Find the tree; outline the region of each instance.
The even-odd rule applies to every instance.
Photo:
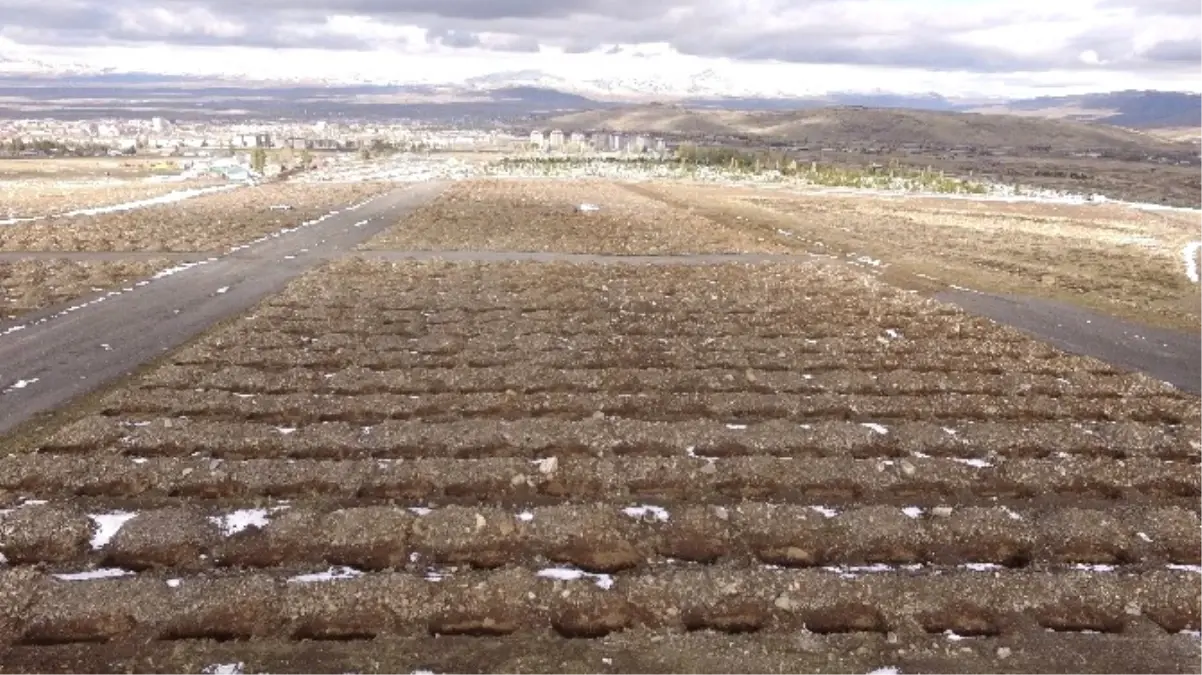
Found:
[[[258,173],[263,174],[267,161],[267,153],[263,148],[257,147],[252,151],[250,160],[252,170]]]
[[[313,155],[308,149],[304,149],[300,156],[300,162],[302,166],[307,167],[311,165],[313,161]]]

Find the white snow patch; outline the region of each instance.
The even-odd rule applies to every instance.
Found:
[[[644,519],[650,517],[657,521],[666,522],[670,517],[668,511],[662,507],[651,505],[640,505],[638,506],[623,508],[623,513],[628,516],[637,519]]]
[[[822,505],[811,505],[809,508],[814,511],[819,513],[827,518],[833,518],[839,514],[838,510]]]
[[[524,511],[516,515],[517,519],[524,522],[531,522],[534,518],[534,514],[529,511]]]
[[[923,515],[924,511],[921,507],[913,506],[903,507],[902,510],[903,514],[910,518],[916,519]]]
[[[1136,533],[1139,538],[1143,541],[1149,543],[1153,541],[1146,533],[1141,531]]]
[[[1184,246],[1182,250],[1182,255],[1185,265],[1185,273],[1192,283],[1199,283],[1200,279],[1197,259],[1199,250],[1202,246],[1202,241],[1191,241]]]
[[[956,436],[958,432],[954,429],[947,427],[941,427],[943,431],[947,434],[952,436]]]
[[[109,543],[127,521],[135,517],[137,513],[121,511],[115,511],[102,514],[89,514],[88,516],[96,525],[96,529],[90,543],[93,550],[99,550]]]
[[[897,667],[883,667],[878,669],[874,670],[866,675],[899,675],[900,671]]]
[[[1007,515],[1010,519],[1018,521],[1023,519],[1021,515],[1010,508],[1003,505],[1002,509]]]
[[[726,429],[737,430],[743,430],[747,429],[747,424],[726,424]]]
[[[861,426],[865,427],[877,433],[882,435],[886,435],[889,433],[888,429],[884,426],[879,424],[873,423],[861,423]]]
[[[409,507],[408,510],[412,513],[418,516],[423,516],[427,515],[432,512],[432,509],[427,507]]]
[[[237,663],[212,664],[202,669],[202,673],[206,675],[242,675],[244,666],[243,662],[235,662]]]
[[[536,574],[537,577],[550,579],[560,581],[569,581],[587,578],[592,579],[597,586],[605,590],[612,588],[614,581],[611,575],[605,574],[595,574],[582,571],[574,568],[564,567],[556,567],[539,570]]]
[[[182,584],[182,580],[177,578],[176,578],[166,580],[166,584],[171,588],[178,588]]]
[[[903,337],[901,333],[894,329],[886,329],[885,333],[887,337],[894,340],[899,339]]]
[[[363,572],[350,567],[342,566],[334,566],[325,571],[321,572],[293,576],[288,579],[288,583],[309,583],[330,581],[355,578],[363,575]]]
[[[134,574],[133,572],[120,568],[98,568],[96,569],[82,572],[72,573],[52,574],[55,578],[66,581],[79,581],[121,577]]]
[[[8,387],[3,390],[3,393],[9,393],[13,391],[20,390],[38,382],[40,378],[32,378],[28,379],[20,379]]]
[[[222,516],[210,517],[210,520],[219,526],[227,537],[243,531],[250,527],[262,528],[267,526],[269,513],[268,509],[241,509]]]
[[[222,286],[216,290],[217,295],[218,294],[224,294],[228,292],[230,288],[229,286]]]
[[[822,568],[826,571],[836,573],[843,578],[855,578],[859,575],[865,573],[882,573],[894,570],[894,566],[882,563],[867,565],[826,566]]]
[[[1114,571],[1115,567],[1114,565],[1104,564],[1099,564],[1080,563],[1072,565],[1072,569],[1080,571],[1101,572],[1109,572]]]
[[[276,431],[282,435],[288,435],[294,433],[298,429],[294,427],[277,427]]]
[[[965,563],[959,566],[968,570],[981,572],[988,571],[993,571],[1002,569],[1001,565],[994,563]]]
[[[577,211],[584,212],[588,212],[599,211],[600,207],[597,205],[589,203],[583,203],[577,206]]]
[[[1167,564],[1166,568],[1171,570],[1180,571],[1187,571],[1202,574],[1202,566],[1198,565],[1184,564]]]
[[[953,461],[977,468],[983,468],[992,467],[993,464],[984,460],[976,458],[951,458]]]

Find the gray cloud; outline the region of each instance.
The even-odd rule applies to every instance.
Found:
[[[1120,68],[1138,70],[1179,70],[1197,65],[1202,56],[1198,39],[1164,41],[1136,56],[1132,47],[1135,26],[1112,26],[1078,35],[1061,50],[1036,56],[1024,56],[957,38],[967,31],[995,26],[983,18],[947,28],[925,28],[921,20],[905,31],[850,18],[837,0],[775,0],[753,3],[754,10],[767,13],[759,24],[739,3],[701,0],[254,0],[0,0],[0,35],[26,44],[101,45],[144,42],[284,48],[301,47],[337,50],[372,49],[372,36],[337,34],[324,25],[327,16],[335,14],[367,16],[386,23],[426,27],[430,42],[452,49],[484,49],[515,52],[538,52],[541,46],[556,46],[570,53],[615,50],[611,45],[664,42],[689,55],[820,64],[840,64],[996,73],[1058,69]],[[1132,9],[1145,17],[1185,17],[1202,15],[1198,0],[1099,0],[1102,7]],[[808,10],[805,16],[820,23],[797,28],[767,18],[773,12]],[[1079,55],[1090,49],[1098,54],[1104,65],[1084,64]],[[170,22],[153,13],[160,8],[189,20]]]
[[[1191,40],[1173,40],[1159,43],[1143,54],[1144,59],[1154,62],[1162,62],[1186,64],[1195,67],[1202,63],[1202,40],[1196,38]]]

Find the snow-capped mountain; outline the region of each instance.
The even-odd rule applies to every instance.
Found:
[[[0,77],[102,80],[106,84],[144,83],[202,79],[207,81],[252,86],[262,84],[309,86],[375,86],[436,88],[440,95],[468,94],[477,95],[518,88],[549,90],[604,102],[697,101],[720,101],[724,99],[798,100],[823,98],[829,101],[851,96],[840,102],[894,105],[894,100],[929,98],[930,107],[941,108],[945,102],[938,94],[912,92],[829,90],[814,87],[802,79],[749,77],[746,72],[708,68],[692,71],[649,68],[641,74],[560,73],[539,69],[509,70],[457,77],[429,69],[400,69],[383,65],[374,70],[329,68],[300,75],[286,68],[273,73],[260,63],[237,64],[238,73],[201,60],[146,66],[132,69],[38,57],[18,51],[0,49]]]
[[[736,97],[789,98],[814,95],[818,93],[800,88],[790,91],[752,81],[745,81],[719,73],[712,68],[696,72],[673,75],[658,74],[632,77],[565,77],[538,70],[528,70],[497,72],[467,79],[461,85],[474,90],[491,90],[515,87],[535,87],[566,92],[603,100],[682,99]]]

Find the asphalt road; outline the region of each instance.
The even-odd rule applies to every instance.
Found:
[[[1199,334],[1150,327],[1092,312],[1068,304],[1028,297],[997,295],[969,291],[949,290],[934,295],[937,300],[955,304],[968,311],[1014,327],[1071,353],[1093,357],[1123,369],[1139,372],[1172,384],[1181,390],[1196,394],[1202,390],[1202,339]]]
[[[288,282],[328,258],[346,253],[441,192],[446,183],[416,184],[382,196],[353,211],[344,211],[327,220],[152,282],[69,313],[59,315],[0,336],[0,435],[41,412],[49,411],[91,391],[178,346],[223,319],[245,311],[266,296],[282,289]]]
[[[741,254],[678,254],[656,255],[622,255],[578,253],[472,250],[372,250],[356,252],[358,256],[370,259],[394,262],[409,261],[488,262],[520,262],[596,264],[657,265],[687,265],[697,266],[731,264],[819,264],[832,261],[831,257],[806,254],[761,254],[757,253]]]

